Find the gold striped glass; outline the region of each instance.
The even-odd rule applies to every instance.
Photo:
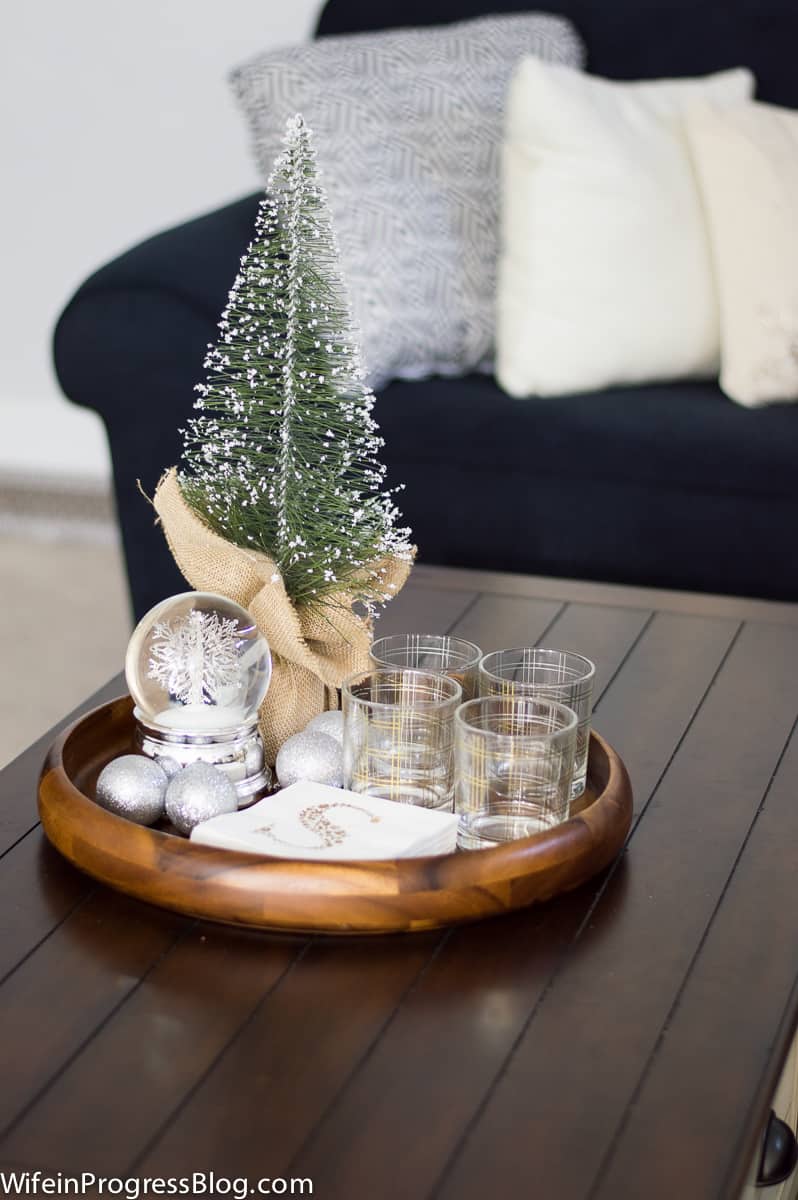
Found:
[[[418,669],[424,671],[445,674],[456,680],[462,687],[464,701],[477,695],[477,669],[483,652],[476,644],[461,638],[445,635],[423,634],[398,634],[377,639],[370,648],[370,660],[377,667]]]
[[[459,706],[455,720],[455,811],[459,814],[458,847],[467,850],[489,848],[508,841],[526,837],[556,825],[568,817],[576,746],[577,716],[570,708],[553,700],[524,697],[496,696],[472,700]]]
[[[452,811],[454,774],[453,767],[454,714],[463,697],[459,682],[444,675],[408,669],[380,669],[354,676],[345,681],[341,690],[344,721],[344,784],[350,790],[399,802]]]
[[[579,797],[585,789],[592,709],[592,694],[596,668],[590,660],[574,652],[542,648],[522,647],[501,650],[485,655],[479,664],[479,695],[484,696],[494,695],[539,697],[557,701],[574,710],[578,718],[577,747],[571,798]]]

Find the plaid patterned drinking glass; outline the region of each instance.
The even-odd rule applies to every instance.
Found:
[[[459,683],[445,675],[407,669],[380,669],[350,677],[342,686],[342,702],[344,721],[344,784],[351,790],[398,802],[451,811],[453,803],[453,770],[454,714],[463,697]]]
[[[578,720],[577,745],[571,798],[579,797],[585,789],[592,707],[592,694],[596,668],[590,660],[576,653],[558,650],[535,648],[512,648],[494,652],[484,656],[479,665],[479,692],[481,696],[502,695],[543,697],[557,701],[575,710]]]
[[[443,635],[421,634],[401,634],[377,639],[370,648],[370,660],[377,667],[417,669],[430,672],[444,674],[456,680],[462,687],[464,701],[473,698],[477,695],[477,669],[483,652],[477,645],[464,639]]]
[[[568,818],[577,734],[577,716],[570,708],[550,699],[527,697],[495,696],[476,699],[459,706],[455,720],[455,811],[459,814],[458,847],[467,850],[489,848],[506,841],[528,837]]]

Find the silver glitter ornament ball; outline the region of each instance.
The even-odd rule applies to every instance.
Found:
[[[156,756],[154,760],[162,769],[170,780],[176,774],[182,769],[182,764],[172,758],[163,756]]]
[[[150,758],[138,755],[124,755],[110,762],[100,773],[96,787],[96,801],[100,806],[117,815],[143,825],[151,825],[163,815],[168,778],[163,769]]]
[[[276,771],[280,785],[286,787],[301,780],[316,782],[335,787],[343,787],[343,748],[335,739],[327,734],[313,730],[307,730],[291,737],[284,743],[277,755]]]
[[[343,712],[333,710],[319,714],[310,721],[306,727],[306,732],[314,732],[323,733],[335,739],[339,744],[343,745]]]
[[[218,815],[235,812],[238,807],[238,798],[234,785],[225,774],[212,765],[201,762],[195,762],[186,766],[169,781],[166,793],[165,805],[166,815],[180,833],[188,835],[195,826]]]

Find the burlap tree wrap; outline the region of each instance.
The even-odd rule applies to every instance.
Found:
[[[174,467],[161,478],[153,502],[175,562],[193,589],[222,594],[248,610],[268,642],[273,656],[273,674],[267,695],[260,711],[260,728],[268,762],[273,765],[280,746],[290,736],[304,729],[308,721],[320,712],[338,706],[337,690],[348,675],[368,668],[368,651],[372,636],[371,621],[352,612],[352,597],[344,591],[333,596],[324,611],[294,605],[287,595],[276,563],[266,554],[236,546],[212,531],[185,503]],[[390,558],[380,578],[386,591],[397,594],[407,578],[412,563]]]

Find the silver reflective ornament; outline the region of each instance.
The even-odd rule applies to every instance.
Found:
[[[158,763],[169,779],[173,778],[182,768],[182,764],[177,761],[173,758],[162,756],[156,756],[154,761]]]
[[[306,727],[306,732],[314,731],[319,733],[323,733],[333,738],[342,745],[344,728],[342,710],[322,712],[312,719]]]
[[[300,780],[307,780],[335,787],[343,787],[343,746],[326,733],[308,730],[290,737],[282,746],[277,756],[276,771],[281,786],[286,787]]]
[[[235,812],[238,807],[238,798],[235,787],[225,774],[212,765],[195,761],[179,771],[169,782],[166,792],[165,808],[167,817],[181,834],[188,835],[197,824],[222,814]]]
[[[169,781],[165,772],[157,763],[147,757],[136,755],[124,755],[112,761],[101,771],[96,784],[96,801],[100,806],[117,815],[143,825],[150,825],[159,819],[164,811],[165,792]]]

